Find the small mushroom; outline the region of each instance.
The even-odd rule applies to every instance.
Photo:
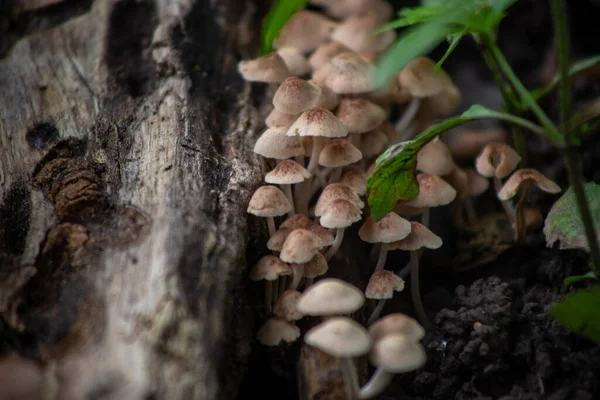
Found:
[[[360,139],[359,135],[374,129],[381,125],[386,118],[386,113],[384,109],[372,102],[365,99],[355,98],[343,98],[336,112],[336,115],[344,126],[346,126],[351,136],[351,142],[358,144]]]
[[[290,114],[298,114],[315,106],[321,95],[322,91],[320,87],[312,83],[297,77],[290,77],[283,81],[275,93],[273,99],[273,104],[276,109],[283,113]]]
[[[419,185],[419,192],[418,196],[411,200],[404,202],[403,204],[413,207],[426,209],[425,210],[422,217],[422,223],[427,226],[429,223],[429,210],[430,208],[449,204],[454,200],[457,194],[456,190],[441,178],[437,176],[428,174],[418,174],[416,178]]]
[[[281,112],[274,108],[269,114],[265,120],[265,124],[266,124],[268,128],[278,127],[285,128],[287,133],[287,128],[289,128],[299,116],[299,114],[286,114]]]
[[[252,60],[243,60],[238,63],[238,70],[245,80],[259,82],[280,83],[290,76],[291,74],[284,61],[278,53],[272,52],[262,57]]]
[[[0,359],[0,399],[7,400],[37,400],[45,398],[44,387],[44,371],[39,363],[23,357],[15,355],[11,355]]]
[[[385,50],[396,39],[396,34],[393,30],[389,30],[376,34],[373,33],[378,27],[381,22],[379,17],[375,13],[369,12],[362,13],[350,16],[343,21],[332,34],[332,39],[343,44],[355,52],[359,54],[379,53]]]
[[[295,47],[305,54],[315,49],[330,38],[337,24],[321,14],[312,11],[302,10],[295,13],[284,26],[274,44],[274,47],[278,49],[287,46],[291,46]]]
[[[282,261],[277,257],[272,255],[268,255],[261,258],[253,267],[250,272],[250,279],[256,281],[265,280],[265,310],[270,314],[273,301],[273,294],[277,295],[278,291],[274,287],[274,282],[276,282],[279,277],[292,274],[292,271],[289,265]]]
[[[314,278],[324,275],[328,270],[328,266],[327,262],[325,258],[322,254],[318,253],[312,260],[304,264],[304,277],[306,278],[306,282],[305,287],[309,287],[313,282]]]
[[[278,230],[271,236],[267,242],[267,248],[272,251],[276,252],[280,252],[287,237],[292,231],[293,229],[288,228],[280,226]]]
[[[280,228],[301,229],[306,229],[310,228],[313,224],[310,218],[303,214],[296,214],[289,217],[280,225]]]
[[[330,178],[330,183],[335,183],[341,178],[342,167],[352,164],[362,159],[362,153],[351,143],[344,139],[334,139],[324,146],[319,157],[319,164],[325,167],[334,169]]]
[[[353,203],[343,199],[336,199],[330,203],[319,219],[321,226],[331,229],[336,229],[336,236],[333,244],[325,255],[326,260],[329,261],[340,247],[343,240],[345,228],[349,227],[354,223],[360,221],[361,217],[361,210]]]
[[[275,315],[288,321],[293,321],[301,319],[304,315],[297,310],[297,305],[298,301],[302,294],[295,290],[286,290],[280,297],[277,303],[274,311]]]
[[[312,69],[307,59],[301,51],[295,47],[291,46],[286,46],[278,49],[277,52],[284,61],[290,72],[290,74],[297,77],[306,75],[310,73]]]
[[[379,301],[368,320],[367,325],[369,325],[375,321],[378,317],[385,304],[386,300],[392,298],[395,291],[403,291],[405,284],[404,280],[392,272],[384,270],[379,271],[375,271],[371,277],[365,292],[365,297],[369,299],[375,299]]]
[[[266,130],[258,139],[255,144],[253,151],[258,154],[266,158],[283,159],[287,159],[291,157],[302,156],[304,155],[304,148],[300,139],[296,137],[286,136],[287,128],[280,126],[275,126]]]
[[[455,164],[451,153],[443,141],[436,137],[422,148],[417,155],[417,164],[416,169],[424,173],[431,174],[429,175],[444,176],[450,174],[455,168]]]
[[[272,184],[279,184],[292,207],[288,214],[290,216],[294,215],[294,198],[293,200],[291,185],[303,182],[305,180],[311,177],[311,175],[303,166],[292,160],[283,160],[271,171],[265,176],[265,182]]]
[[[331,59],[337,55],[349,51],[347,47],[340,43],[335,41],[326,42],[321,44],[309,58],[308,61],[314,71],[327,64],[328,64]]]
[[[328,64],[329,68],[325,82],[328,87],[334,92],[340,94],[355,94],[368,92],[374,89],[373,75],[375,67],[363,59],[357,54],[350,52],[345,52],[332,57]]]
[[[382,338],[391,334],[402,334],[409,337],[412,341],[417,342],[423,339],[425,335],[425,330],[416,320],[402,313],[391,313],[369,325],[369,331],[371,338],[374,343],[378,342]]]
[[[254,193],[250,201],[247,212],[254,215],[267,218],[269,232],[269,236],[271,236],[275,233],[276,229],[274,217],[283,215],[289,212],[292,208],[292,206],[282,191],[274,186],[266,185],[258,188]]]
[[[319,238],[315,233],[305,229],[294,229],[287,237],[284,242],[280,255],[280,259],[284,262],[298,264],[310,261],[318,252],[322,245],[322,244]]]
[[[308,228],[308,229],[313,232],[317,234],[317,235],[321,241],[323,247],[327,247],[333,245],[335,237],[334,236],[331,232],[325,228],[319,225],[313,225]]]
[[[323,84],[314,82],[316,84],[322,89],[322,93],[316,105],[317,107],[321,107],[327,109],[331,111],[335,109],[339,105],[340,101],[340,96],[331,90],[330,88]]]
[[[364,241],[370,243],[381,243],[379,255],[375,270],[376,271],[382,270],[386,263],[388,248],[388,243],[396,242],[405,238],[410,234],[411,228],[411,223],[394,212],[390,212],[380,220],[376,222],[369,216],[359,231],[359,237]]]
[[[300,329],[292,323],[287,321],[284,319],[276,317],[270,317],[261,327],[257,333],[257,338],[260,343],[266,346],[278,346],[281,342],[292,343],[300,337]]]
[[[340,183],[328,184],[319,197],[319,198],[315,207],[315,216],[322,216],[333,201],[340,199],[346,200],[352,203],[361,209],[365,206],[364,202],[360,198],[350,187]]]
[[[366,194],[366,188],[367,180],[366,175],[364,171],[358,167],[354,166],[348,166],[344,171],[341,178],[339,183],[345,185],[349,187],[360,196]]]
[[[344,315],[353,313],[363,306],[365,299],[363,293],[356,287],[340,279],[334,278],[325,278],[308,287],[304,292],[297,303],[297,307],[300,312],[306,315],[317,316],[325,316]]]

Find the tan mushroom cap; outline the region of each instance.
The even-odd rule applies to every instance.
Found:
[[[331,59],[339,54],[350,51],[347,47],[340,43],[335,41],[332,41],[321,44],[309,58],[308,61],[312,68],[316,70],[329,63]]]
[[[314,107],[302,113],[301,115],[287,131],[287,136],[319,136],[332,138],[343,137],[348,134],[348,130],[336,116],[330,111],[321,107]]]
[[[361,325],[349,318],[343,317],[333,317],[316,326],[307,332],[304,339],[307,344],[335,357],[358,357],[367,354],[371,347],[371,340],[366,330]]]
[[[343,199],[349,201],[354,204],[361,210],[365,205],[356,192],[349,187],[340,183],[334,183],[326,186],[319,198],[315,207],[315,216],[322,216],[324,212],[332,202],[338,199]]]
[[[341,100],[337,110],[336,115],[339,119],[347,128],[350,133],[364,133],[376,128],[385,120],[387,116],[385,110],[374,103],[365,99],[355,98],[345,98]]]
[[[505,143],[494,142],[485,146],[481,153],[477,158],[475,164],[477,172],[483,176],[488,177],[505,178],[513,172],[521,160],[521,158],[517,152]]]
[[[361,212],[358,206],[351,202],[343,199],[336,199],[330,203],[325,209],[323,213],[320,217],[320,223],[324,228],[335,229],[346,228],[356,222],[361,221]]]
[[[340,101],[340,96],[334,92],[328,87],[322,83],[318,83],[314,82],[322,89],[322,93],[316,104],[317,107],[321,107],[331,111],[335,109],[339,105]]]
[[[369,328],[369,332],[373,342],[377,342],[384,337],[391,334],[402,334],[409,337],[412,341],[417,342],[424,338],[425,334],[425,329],[414,319],[406,315],[399,313],[391,313],[373,323]]]
[[[357,54],[350,52],[345,52],[337,55],[329,61],[329,69],[326,76],[326,85],[334,92],[340,94],[350,94],[365,93],[374,89],[374,66],[366,61]]]
[[[376,35],[373,34],[376,29],[381,22],[376,14],[369,12],[364,12],[347,17],[336,29],[332,35],[332,39],[341,43],[356,53],[363,54],[378,53],[383,51],[396,39],[396,33],[392,30],[385,31]]]
[[[318,252],[322,248],[322,244],[319,238],[315,233],[305,229],[294,229],[287,237],[284,242],[280,255],[280,259],[285,262],[292,263],[304,263],[310,261]]]
[[[411,233],[411,223],[394,212],[391,212],[375,223],[370,215],[359,231],[359,237],[364,241],[370,243],[389,243],[404,239]]]
[[[281,227],[267,240],[267,248],[272,251],[280,252],[286,239],[289,234],[293,229],[289,228]]]
[[[323,246],[324,247],[331,246],[334,242],[334,237],[332,233],[328,230],[325,228],[319,225],[313,225],[307,229],[317,234],[319,237]]]
[[[374,156],[378,156],[383,153],[386,148],[388,142],[388,138],[386,134],[379,130],[375,129],[365,133],[360,136],[360,144],[359,148],[362,153],[364,158],[369,158]]]
[[[547,178],[537,170],[533,169],[520,169],[513,173],[498,193],[498,198],[501,200],[507,200],[515,196],[522,187],[530,185],[535,186],[541,190],[546,192],[555,194],[560,192],[561,188],[554,182]]]
[[[302,76],[307,74],[311,72],[312,68],[309,63],[307,59],[301,51],[295,47],[291,46],[286,46],[278,49],[277,52],[284,61],[289,70],[291,75],[296,76]]]
[[[385,270],[380,270],[375,272],[371,277],[365,292],[365,297],[371,299],[389,299],[393,297],[394,290],[400,292],[400,291],[404,290],[405,283],[403,279],[398,276],[391,271]]]
[[[395,250],[414,251],[424,247],[430,249],[436,249],[442,246],[442,239],[436,235],[425,226],[419,222],[411,221],[411,232],[406,238],[389,244],[388,246],[388,250]]]
[[[292,275],[292,271],[289,265],[288,265],[275,256],[271,255],[267,255],[262,257],[253,267],[250,272],[250,279],[254,281],[258,281],[262,280],[273,281],[277,279],[281,276]]]
[[[317,253],[313,258],[313,259],[303,265],[304,271],[304,277],[311,279],[324,275],[328,270],[328,264],[325,258],[321,253]]]
[[[273,99],[273,104],[276,109],[284,113],[291,114],[297,114],[314,107],[322,94],[322,90],[318,85],[296,77],[290,77],[283,81],[275,93]]]
[[[451,115],[457,108],[461,104],[462,96],[459,90],[455,85],[449,86],[440,93],[434,96],[424,98],[422,103],[417,113],[416,118],[422,121],[427,121],[439,118],[445,118]]]
[[[367,182],[366,173],[358,167],[353,166],[349,166],[343,173],[339,183],[349,187],[355,192],[359,195],[364,195],[366,192],[366,186]]]
[[[302,182],[312,176],[308,170],[293,160],[283,160],[277,164],[277,166],[265,176],[265,182],[273,184],[293,184]]]
[[[296,137],[290,137],[286,135],[287,128],[278,126],[267,129],[257,140],[254,147],[254,152],[266,158],[283,159],[287,159],[291,157],[300,156],[304,155],[304,149],[300,140]]]
[[[455,167],[455,164],[452,155],[450,151],[443,141],[436,137],[422,148],[417,155],[417,170],[433,175],[442,176],[450,174]]]
[[[466,171],[468,179],[469,195],[472,196],[478,196],[484,193],[488,189],[489,185],[489,181],[475,172],[475,170],[468,168]]]
[[[283,192],[275,186],[266,185],[258,188],[254,193],[250,201],[247,211],[249,213],[261,217],[274,217],[283,215],[287,213],[293,208]]]
[[[330,20],[321,14],[306,10],[302,10],[295,13],[285,25],[275,42],[274,47],[279,48],[286,46],[292,46],[297,48],[305,54],[315,49],[321,44],[329,39],[337,25],[336,23]]]
[[[455,165],[455,168],[447,175],[443,179],[455,189],[457,193],[456,199],[463,200],[470,196],[469,189],[469,176],[465,170]]]
[[[280,226],[280,228],[303,229],[309,229],[313,224],[312,220],[304,214],[296,214],[287,218]]]
[[[316,84],[321,85],[326,85],[326,82],[328,77],[333,69],[332,63],[328,63],[323,65],[314,71],[311,76],[311,81]]]
[[[343,139],[333,139],[323,147],[319,156],[319,165],[330,168],[334,168],[346,166],[354,163],[362,159],[362,154],[350,141]]]
[[[420,191],[418,196],[411,200],[404,202],[406,205],[419,208],[435,207],[449,204],[455,199],[457,192],[453,187],[438,176],[423,173],[417,175],[416,178],[418,182]]]
[[[298,310],[306,315],[318,316],[339,315],[351,314],[361,308],[365,301],[363,293],[356,287],[340,279],[332,278],[325,278],[308,287],[304,292],[297,304]]]
[[[257,338],[260,343],[266,346],[276,346],[282,342],[292,343],[300,337],[300,329],[293,324],[281,318],[276,317],[272,317],[263,324],[257,333]]]
[[[452,85],[452,79],[440,68],[436,73],[435,68],[436,63],[432,60],[426,57],[419,57],[408,64],[400,73],[399,79],[402,85],[415,97],[423,98],[433,96],[439,94]]]
[[[369,358],[372,364],[386,371],[394,373],[402,373],[412,371],[420,368],[425,365],[427,358],[425,350],[420,343],[412,341],[408,336],[396,333],[388,335],[384,337],[375,343],[369,355]]]
[[[280,83],[290,76],[291,74],[284,61],[279,54],[273,52],[262,57],[252,60],[243,60],[238,63],[238,70],[245,80],[250,81],[261,82]]]
[[[275,127],[289,128],[293,123],[299,116],[299,114],[286,114],[281,112],[274,108],[265,120],[266,125],[270,128]]]
[[[458,127],[455,131],[450,134],[446,137],[446,143],[452,154],[456,157],[473,159],[477,157],[486,145],[493,142],[506,142],[508,139],[508,133],[503,128],[498,128],[483,130],[475,130]]]
[[[293,321],[301,319],[304,315],[297,310],[297,303],[302,294],[295,290],[286,290],[280,297],[278,300],[274,310],[275,315],[279,317],[288,321]]]

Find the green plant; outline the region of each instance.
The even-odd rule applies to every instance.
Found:
[[[275,0],[268,13],[263,20],[262,25],[260,41],[260,47],[261,55],[265,55],[271,51],[275,40],[286,23],[295,13],[305,7],[309,0]]]

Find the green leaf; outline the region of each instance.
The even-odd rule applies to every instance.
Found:
[[[442,58],[438,61],[435,67],[435,71],[439,70],[444,62],[448,57],[456,48],[461,40],[465,35],[464,31],[459,33],[455,33],[448,35],[447,40],[449,42],[449,46],[446,52]]]
[[[580,290],[563,298],[562,300],[552,306],[549,311],[549,314],[562,324],[574,331],[597,343],[600,343],[600,287]]]
[[[298,11],[304,8],[309,0],[275,0],[266,16],[263,20],[261,33],[260,44],[261,55],[265,55],[272,51],[274,41],[277,37],[282,29],[291,17]]]
[[[553,206],[547,216],[545,222],[544,229],[547,245],[550,247],[558,240],[561,249],[581,248],[589,251],[588,245],[582,220],[578,208],[573,188],[569,188]],[[595,229],[598,231],[600,227],[600,185],[593,182],[585,183],[585,192],[590,208]]]
[[[565,285],[569,285],[585,280],[589,279],[598,280],[598,278],[594,272],[593,271],[589,271],[588,273],[580,275],[572,276],[565,278],[563,282]]]
[[[596,55],[587,58],[576,63],[572,65],[569,71],[569,77],[575,76],[588,70],[596,67],[600,65],[600,55]],[[559,76],[556,74],[550,84],[542,88],[536,89],[530,92],[536,101],[545,96],[553,90],[558,84],[560,80]]]
[[[415,176],[416,156],[419,150],[438,135],[456,126],[478,119],[491,118],[502,119],[535,131],[539,133],[543,131],[540,127],[516,116],[491,110],[479,105],[475,105],[459,116],[450,118],[428,128],[413,140],[394,145],[387,149],[376,161],[376,166],[373,174],[367,181],[368,201],[371,210],[372,218],[376,221],[382,218],[393,209],[398,201],[407,201],[417,196],[419,191]]]

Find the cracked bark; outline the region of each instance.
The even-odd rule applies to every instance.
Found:
[[[255,3],[236,0],[213,2],[186,0],[98,0],[92,1],[26,0],[11,2],[10,18],[0,17],[0,354],[15,352],[56,365],[60,399],[198,399],[235,398],[255,328],[242,285],[248,231],[245,208],[251,193],[262,180],[261,163],[248,148],[263,127],[257,111],[258,99],[236,73],[237,58],[245,56],[259,22]]]

